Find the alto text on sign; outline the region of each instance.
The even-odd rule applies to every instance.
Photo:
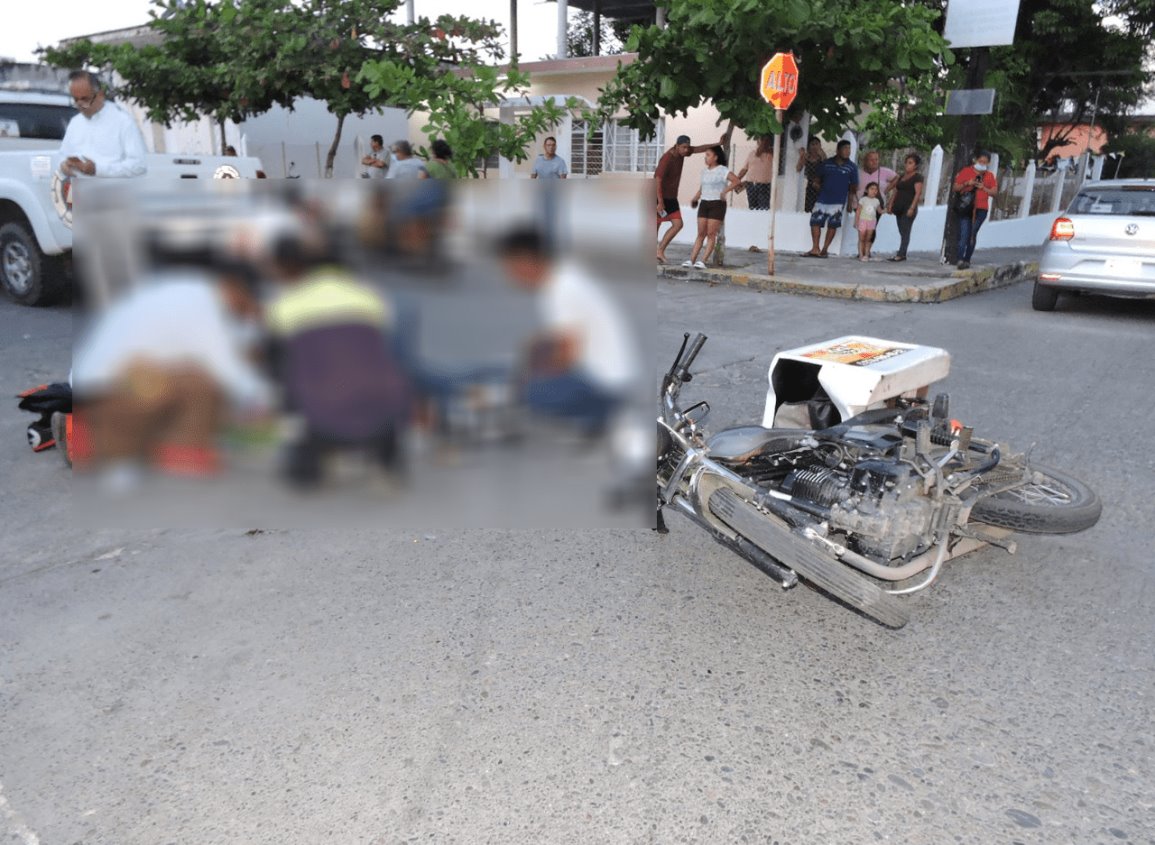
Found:
[[[763,66],[760,76],[760,93],[764,100],[779,110],[786,110],[796,97],[798,86],[798,68],[792,53],[778,53]]]

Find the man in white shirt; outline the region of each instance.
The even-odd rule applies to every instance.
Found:
[[[78,112],[70,121],[60,148],[63,159],[61,170],[64,175],[107,178],[124,178],[144,175],[146,171],[145,155],[147,151],[140,130],[132,116],[118,105],[108,100],[103,85],[96,75],[87,71],[73,71],[69,77],[69,90]]]
[[[378,134],[373,134],[370,139],[371,151],[362,158],[362,164],[365,168],[362,173],[362,178],[386,179],[389,166],[389,156],[384,150],[383,137]]]
[[[604,434],[611,416],[638,383],[642,368],[635,341],[623,311],[589,273],[573,263],[554,261],[540,233],[532,229],[517,229],[506,235],[498,246],[505,268],[514,284],[536,294],[545,330],[531,342],[524,394],[529,409],[543,414],[571,419],[591,436]]]

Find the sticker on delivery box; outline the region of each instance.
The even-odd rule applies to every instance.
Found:
[[[865,366],[899,356],[907,351],[904,347],[882,346],[861,341],[849,341],[832,345],[808,353],[804,353],[802,357],[842,364],[858,366]]]

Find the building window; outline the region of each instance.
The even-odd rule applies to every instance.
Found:
[[[599,175],[603,170],[603,157],[604,133],[600,127],[592,130],[589,122],[575,119],[572,124],[570,156],[571,154],[570,170],[573,175],[590,177]]]
[[[591,130],[589,122],[574,120],[571,141],[571,171],[576,175],[595,176],[601,173],[653,173],[664,148],[664,127],[662,123],[657,123],[655,136],[647,141],[641,141],[638,131],[613,120],[602,126]]]

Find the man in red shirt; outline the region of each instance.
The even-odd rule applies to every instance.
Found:
[[[659,162],[654,176],[657,190],[657,226],[658,232],[663,223],[670,222],[672,225],[660,242],[657,249],[657,260],[660,265],[666,263],[665,251],[668,245],[683,227],[678,193],[685,158],[694,153],[699,153],[718,145],[725,147],[728,141],[728,134],[723,136],[717,144],[713,143],[691,147],[690,138],[685,135],[678,136],[675,146],[664,153]]]
[[[958,194],[974,193],[974,199],[969,212],[959,213],[958,269],[967,269],[975,247],[977,232],[988,215],[991,201],[997,193],[997,183],[995,175],[989,170],[990,154],[981,150],[975,157],[972,165],[961,170],[955,178],[953,188]]]

